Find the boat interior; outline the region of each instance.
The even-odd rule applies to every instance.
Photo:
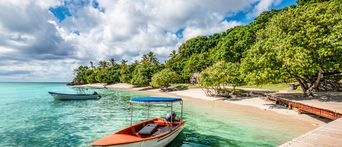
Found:
[[[182,125],[186,121],[182,120],[176,120],[171,122],[166,120],[163,118],[154,118],[131,126],[121,130],[113,134],[107,136],[93,143],[93,145],[101,145],[120,144],[129,143],[152,139],[157,137],[162,136],[171,132]]]
[[[140,123],[126,129],[117,132],[117,134],[126,134],[135,136],[143,138],[151,137],[152,136],[156,136],[162,134],[171,130],[178,126],[181,122],[180,121],[170,122],[166,121],[162,118],[156,118],[154,119]]]

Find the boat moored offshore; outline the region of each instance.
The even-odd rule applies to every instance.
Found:
[[[57,100],[81,100],[96,99],[100,99],[101,97],[98,93],[94,92],[93,94],[67,94],[61,93],[51,92],[47,92]]]

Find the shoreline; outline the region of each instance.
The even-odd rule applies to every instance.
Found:
[[[309,122],[316,128],[328,123],[319,119],[318,117],[299,113],[293,110],[288,109],[287,107],[275,104],[271,101],[266,100],[265,97],[259,96],[251,97],[247,97],[231,98],[229,99],[221,97],[214,97],[206,96],[204,92],[203,92],[201,88],[190,88],[186,90],[166,92],[162,92],[158,89],[147,87],[135,87],[132,85],[124,83],[110,84],[108,85],[104,83],[96,83],[94,84],[90,84],[80,85],[78,86],[85,87],[106,88],[114,90],[121,90],[136,91],[141,92],[148,95],[160,96],[171,97],[179,97],[187,100],[198,101],[205,101],[210,103],[214,103],[218,102],[222,103],[226,105],[234,105],[238,107],[251,109],[255,109],[261,111],[274,113],[278,115],[281,115],[285,117],[296,119]]]
[[[214,111],[220,113],[228,110],[239,111],[256,116],[261,119],[271,120],[274,122],[280,122],[277,124],[286,128],[287,126],[291,130],[290,126],[296,126],[296,130],[302,133],[296,134],[298,135],[278,145],[286,144],[290,141],[308,133],[314,130],[321,128],[331,123],[326,119],[322,119],[316,116],[304,114],[301,114],[295,111],[283,106],[275,104],[273,101],[269,101],[260,96],[244,98],[232,98],[228,99],[220,97],[210,97],[205,95],[201,88],[190,88],[186,90],[178,91],[166,92],[162,92],[158,89],[153,89],[149,87],[134,87],[129,84],[125,84],[119,83],[110,85],[102,84],[92,84],[82,85],[83,87],[87,87],[106,88],[114,90],[123,90],[140,92],[147,95],[169,97],[178,97],[183,99],[186,101],[191,101],[191,103],[200,103],[209,107]],[[218,118],[219,117],[224,117],[224,114],[219,114]],[[217,117],[217,113],[213,115]]]

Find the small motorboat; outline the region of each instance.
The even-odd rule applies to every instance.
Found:
[[[100,99],[101,97],[98,93],[94,92],[93,94],[67,94],[61,93],[51,92],[47,92],[57,100],[81,100],[96,99]]]
[[[161,147],[167,145],[175,139],[182,130],[184,125],[186,121],[182,119],[183,113],[183,103],[182,99],[178,98],[172,98],[150,97],[144,97],[140,98],[134,98],[130,100],[131,106],[131,126],[118,131],[114,133],[104,137],[90,144],[95,147],[105,146],[118,147]],[[150,104],[167,104],[167,106],[171,106],[171,112],[164,118],[154,118],[143,121],[133,125],[132,121],[133,117],[133,103],[137,103],[147,105],[149,110]],[[177,121],[176,113],[172,111],[173,107],[173,103],[177,103],[175,102],[180,102],[181,106],[181,117]]]

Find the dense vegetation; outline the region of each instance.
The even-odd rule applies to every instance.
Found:
[[[153,52],[149,52],[148,54],[144,54],[140,62],[135,60],[132,64],[127,64],[127,60],[122,59],[120,63],[116,63],[114,59],[110,59],[109,61],[103,60],[98,62],[98,67],[96,67],[91,60],[90,62],[90,66],[81,66],[75,69],[76,76],[71,84],[101,83],[118,83],[116,82],[131,83],[137,86],[144,86],[148,85],[151,81],[152,75],[164,68],[162,67],[164,66],[160,64]]]
[[[80,66],[76,71],[76,76],[73,83],[78,84],[102,82],[107,83],[124,82],[139,86],[151,85],[155,87],[168,87],[172,83],[189,83],[193,73],[200,73],[199,81],[199,85],[207,89],[213,89],[217,91],[227,85],[234,87],[243,84],[261,84],[287,82],[291,82],[295,81],[299,83],[305,95],[312,95],[312,92],[319,89],[320,83],[326,76],[340,74],[342,70],[342,7],[341,0],[298,0],[298,6],[294,6],[279,10],[274,10],[262,13],[255,21],[247,25],[234,27],[222,33],[216,34],[209,36],[201,36],[188,40],[181,45],[177,51],[172,51],[169,58],[165,64],[160,64],[152,51],[144,55],[141,60],[128,64],[126,60],[122,60],[120,64],[115,63],[114,59],[107,61],[100,61],[97,68],[91,62],[90,66]]]

